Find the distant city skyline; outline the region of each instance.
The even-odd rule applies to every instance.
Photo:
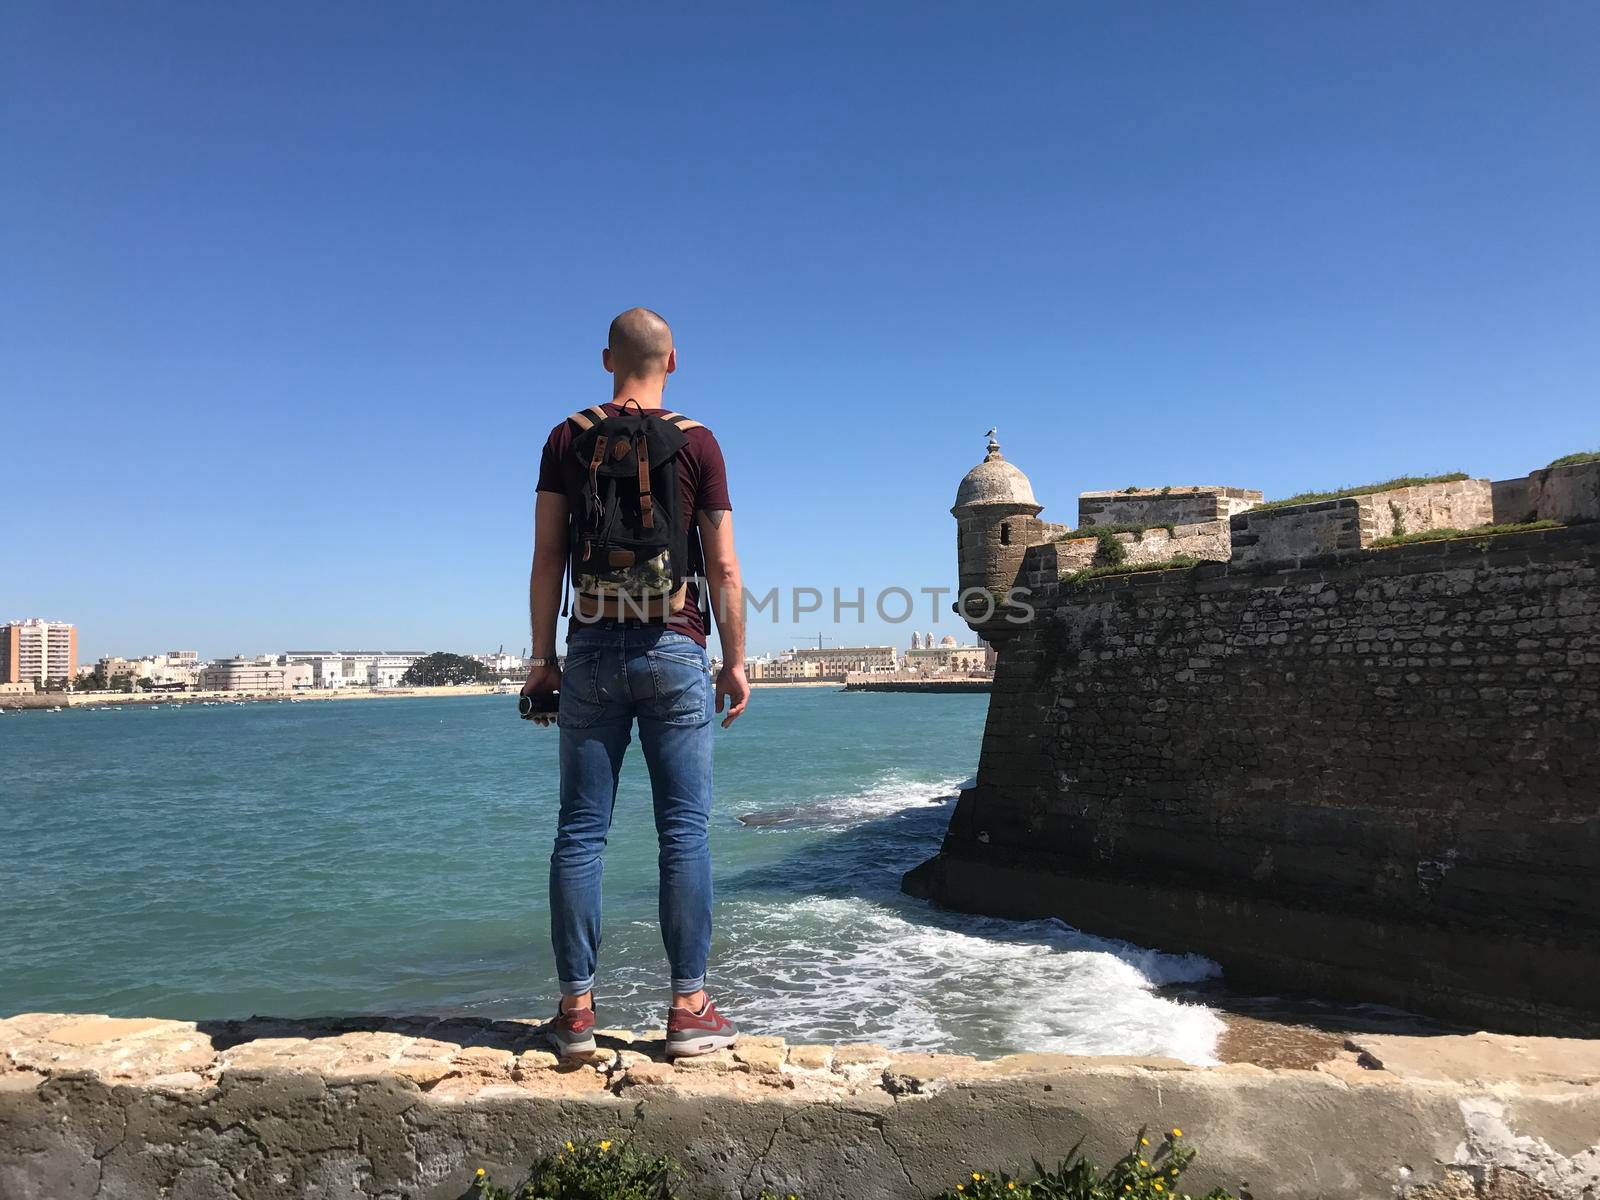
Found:
[[[1600,8],[1588,4],[1410,6],[878,7],[823,5],[693,16],[632,4],[584,11],[490,2],[468,10],[376,7],[59,4],[19,0],[0,13],[0,128],[11,168],[0,191],[0,365],[9,416],[48,427],[49,441],[10,458],[1,612],[74,621],[83,659],[189,645],[212,657],[311,644],[523,649],[536,455],[552,423],[610,393],[598,356],[609,318],[644,303],[674,323],[681,358],[666,400],[714,429],[724,447],[745,578],[752,591],[922,589],[955,583],[953,492],[996,424],[1009,458],[1030,475],[1047,521],[1071,521],[1079,491],[1168,483],[1260,488],[1269,496],[1443,470],[1506,479],[1600,442],[1600,230],[1597,226]],[[752,653],[815,639],[900,646],[911,629],[868,614],[861,623],[827,613],[751,621]],[[962,633],[947,607],[932,630]]]

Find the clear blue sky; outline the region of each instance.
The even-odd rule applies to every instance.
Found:
[[[1449,4],[800,5],[711,8],[497,4],[66,4],[13,0],[0,15],[0,356],[6,517],[0,556],[0,614],[76,620],[86,656],[192,647],[211,655],[317,645],[522,649],[536,449],[557,417],[609,395],[597,358],[609,317],[634,303],[659,309],[676,327],[682,362],[667,399],[716,429],[726,449],[747,577],[752,586],[922,587],[954,581],[952,492],[994,423],[1054,520],[1071,522],[1079,490],[1194,481],[1289,491],[1441,469],[1509,477],[1600,439],[1600,5]],[[906,644],[912,626],[833,629],[816,617],[751,630],[755,651],[787,645],[799,631]]]

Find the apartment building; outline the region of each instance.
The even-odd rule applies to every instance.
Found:
[[[31,682],[37,685],[50,680],[75,678],[77,671],[77,629],[70,623],[46,621],[35,618],[0,625],[0,683],[16,683]]]

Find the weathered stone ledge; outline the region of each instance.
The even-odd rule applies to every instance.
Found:
[[[661,1057],[661,1032],[608,1031],[592,1061],[564,1065],[543,1047],[541,1022],[387,1017],[199,1022],[26,1013],[0,1022],[0,1195],[9,1200],[51,1197],[460,1197],[480,1164],[504,1178],[566,1137],[624,1136],[648,1151],[670,1151],[688,1167],[685,1196],[752,1196],[763,1186],[808,1197],[928,1196],[976,1165],[1025,1167],[1031,1159],[1053,1160],[1077,1142],[1103,1163],[1116,1158],[1139,1125],[1182,1127],[1201,1151],[1192,1190],[1248,1182],[1257,1197],[1581,1197],[1600,1185],[1600,1042],[1482,1035],[1309,1040],[1308,1066],[1271,1069],[1247,1062],[1201,1069],[1168,1059],[1019,1054],[985,1062],[961,1055],[897,1054],[875,1045],[786,1045],[780,1038],[748,1037],[735,1050],[670,1065]]]

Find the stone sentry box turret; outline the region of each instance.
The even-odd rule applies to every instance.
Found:
[[[1065,527],[1038,520],[1041,507],[1025,474],[1005,459],[992,430],[985,459],[962,478],[951,513],[957,520],[958,541],[959,587],[962,593],[977,588],[1002,598],[1017,582],[1019,570],[1028,548],[1050,540],[1065,532]]]

